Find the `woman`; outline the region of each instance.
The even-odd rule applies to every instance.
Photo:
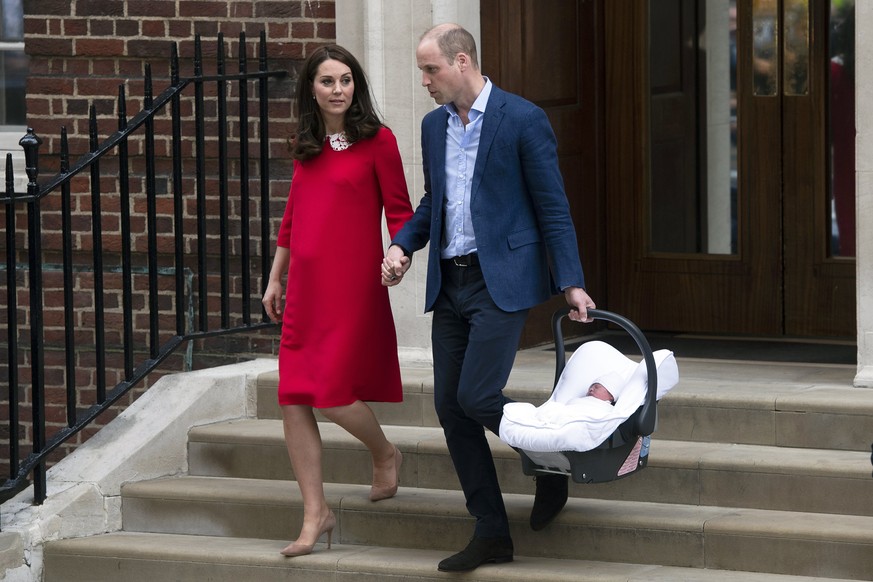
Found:
[[[384,255],[381,224],[382,208],[392,237],[412,213],[397,142],[391,131],[382,125],[371,99],[365,74],[356,59],[342,47],[331,45],[316,49],[306,62],[297,88],[297,130],[292,149],[294,167],[289,196],[277,241],[277,249],[262,302],[270,319],[283,322],[279,359],[279,401],[282,411],[286,444],[303,500],[304,516],[300,536],[280,552],[288,557],[309,554],[319,537],[326,532],[329,549],[336,520],[324,497],[322,470],[322,446],[313,408],[360,440],[372,453],[373,477],[370,498],[373,502],[392,497],[397,491],[402,455],[386,438],[367,401],[400,402],[402,395],[395,330],[386,287],[381,286],[379,269]],[[283,277],[287,271],[287,291],[282,311]]]

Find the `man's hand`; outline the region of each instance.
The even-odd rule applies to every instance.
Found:
[[[579,287],[567,287],[564,291],[565,298],[567,302],[572,308],[569,314],[571,320],[583,323],[589,323],[594,320],[587,315],[587,309],[595,309],[596,305],[583,288]]]
[[[391,245],[388,250],[381,266],[381,281],[383,286],[394,286],[401,282],[402,278],[411,265],[410,257],[405,256],[403,251],[398,245]]]

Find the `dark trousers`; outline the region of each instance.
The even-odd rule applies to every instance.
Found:
[[[475,535],[481,537],[509,536],[509,525],[491,452],[483,428],[498,434],[504,404],[511,401],[502,392],[512,367],[528,311],[505,312],[495,305],[487,289],[479,266],[459,267],[448,261],[442,261],[442,281],[441,292],[435,304],[432,329],[435,388],[435,406],[460,483],[465,495],[468,512],[476,518]]]

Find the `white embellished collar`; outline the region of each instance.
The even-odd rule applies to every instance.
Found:
[[[327,135],[326,138],[329,142],[331,148],[335,151],[342,151],[349,148],[352,144],[348,140],[344,131],[338,133]]]

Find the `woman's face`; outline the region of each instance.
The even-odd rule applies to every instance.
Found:
[[[337,60],[329,59],[321,63],[316,72],[312,85],[312,91],[317,103],[326,122],[342,120],[352,103],[354,94],[354,82],[351,70],[348,66]]]

